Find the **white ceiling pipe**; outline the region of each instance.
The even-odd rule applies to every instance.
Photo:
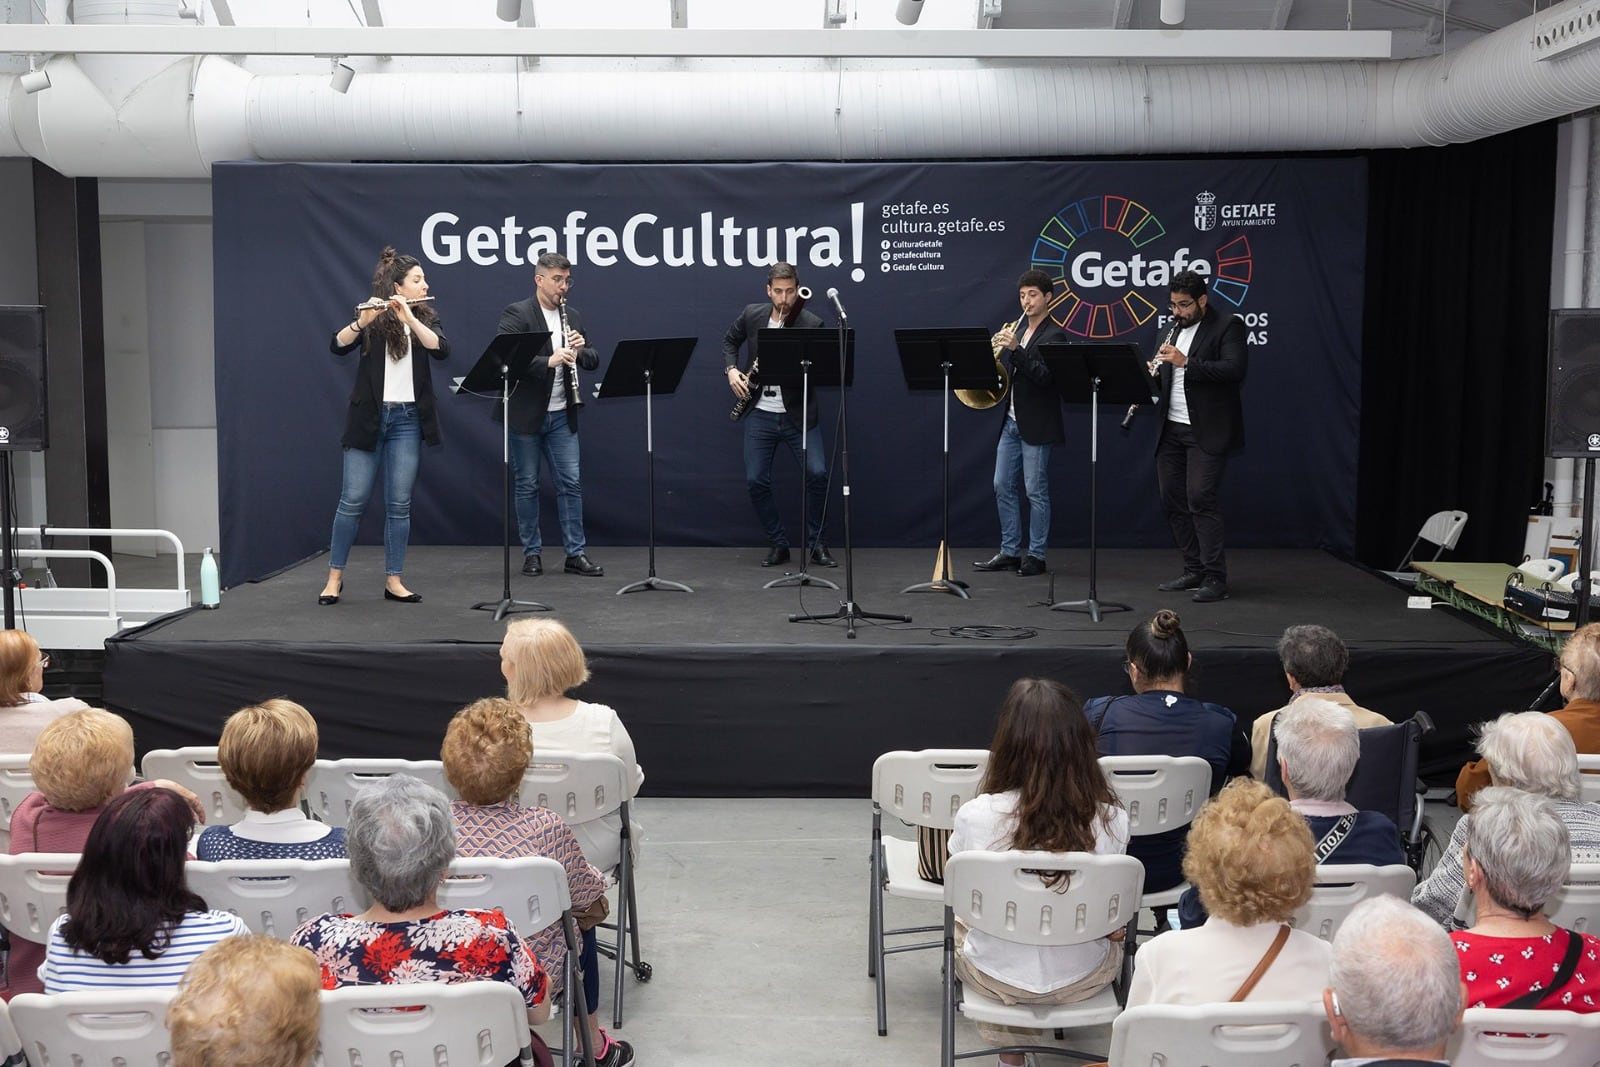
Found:
[[[1160,19],[1163,24],[1173,27],[1180,27],[1186,19],[1186,5],[1185,0],[1161,0],[1160,7]]]

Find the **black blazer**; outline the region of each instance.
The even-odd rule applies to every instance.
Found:
[[[542,427],[547,414],[556,376],[548,362],[548,357],[555,349],[564,346],[552,335],[551,346],[543,349],[543,355],[533,361],[526,376],[515,385],[509,403],[511,432],[525,434],[537,433]],[[506,307],[502,312],[496,334],[543,332],[549,327],[536,297],[529,297]],[[577,355],[576,363],[580,370],[593,371],[599,366],[600,358],[596,348],[587,344]],[[568,329],[583,333],[581,315],[568,303],[566,314]],[[576,433],[578,411],[569,405],[566,409],[568,426]]]
[[[747,343],[752,363],[758,356],[758,332],[769,327],[772,310],[770,301],[747,305],[723,337],[725,369],[737,366],[739,347]],[[802,406],[801,389],[793,386],[785,386],[780,389],[788,421],[799,429],[799,416]],[[824,327],[824,321],[811,312],[802,308],[793,327],[812,329]],[[816,426],[819,418],[818,408],[814,387],[809,391],[806,430]]]
[[[1038,350],[1044,344],[1065,339],[1059,327],[1047,316],[1027,343],[1004,355],[1011,371],[1011,392],[1015,407],[1019,435],[1028,445],[1060,444],[1064,441],[1061,397],[1053,382],[1053,376]],[[1000,405],[1007,412],[1010,408],[1010,402]]]
[[[367,451],[376,450],[381,423],[385,372],[389,362],[383,336],[371,328],[360,331],[359,338],[347,345],[340,345],[336,339],[342,328],[330,339],[330,351],[337,356],[344,356],[359,346],[361,350],[355,382],[350,395],[345,430],[341,440],[342,446]],[[438,445],[441,439],[428,359],[418,358],[422,352],[438,361],[450,355],[450,345],[439,321],[435,321],[428,326],[438,336],[438,349],[426,349],[413,338],[412,359],[413,386],[422,437],[428,445]]]
[[[1185,373],[1185,391],[1192,430],[1201,451],[1218,456],[1244,447],[1244,429],[1240,391],[1247,369],[1246,331],[1243,321],[1235,315],[1222,316],[1208,303],[1190,348]],[[1164,362],[1159,365],[1160,395],[1156,411],[1164,432],[1170,401],[1173,378],[1173,365]],[[1156,349],[1167,333],[1164,329],[1158,336]]]

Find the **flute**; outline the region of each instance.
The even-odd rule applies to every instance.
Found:
[[[357,312],[368,310],[380,310],[388,308],[390,301],[394,299],[402,299],[405,304],[412,305],[433,300],[432,295],[418,298],[400,298],[396,297],[387,299],[371,298],[364,302],[355,306]]]

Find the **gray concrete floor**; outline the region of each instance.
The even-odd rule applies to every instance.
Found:
[[[639,1066],[745,1067],[750,1064],[937,1064],[939,1055],[940,961],[935,951],[902,954],[887,961],[889,1034],[876,1035],[873,982],[865,971],[870,802],[838,799],[680,799],[643,797],[636,802],[636,816],[647,828],[637,877],[643,956],[655,969],[648,984],[625,975],[625,1026],[615,1032],[634,1044]],[[890,927],[941,922],[940,908],[888,898],[885,919]],[[1066,1045],[1104,1057],[1109,1050],[1109,1026],[1068,1032]],[[1458,815],[1455,809],[1430,801],[1428,820],[1443,842]],[[958,1016],[957,1049],[980,1047],[975,1029]],[[610,963],[603,959],[602,1014],[609,1021],[612,995]],[[898,836],[911,836],[906,828],[884,828]]]

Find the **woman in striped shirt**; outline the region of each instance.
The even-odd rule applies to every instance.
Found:
[[[208,910],[203,899],[187,888],[184,869],[188,836],[195,825],[195,814],[182,796],[162,787],[125,793],[108,805],[91,829],[78,866],[67,888],[68,911],[51,925],[44,964],[38,969],[47,994],[98,988],[175,987],[189,963],[217,941],[248,932],[242,920],[230,913]]]

